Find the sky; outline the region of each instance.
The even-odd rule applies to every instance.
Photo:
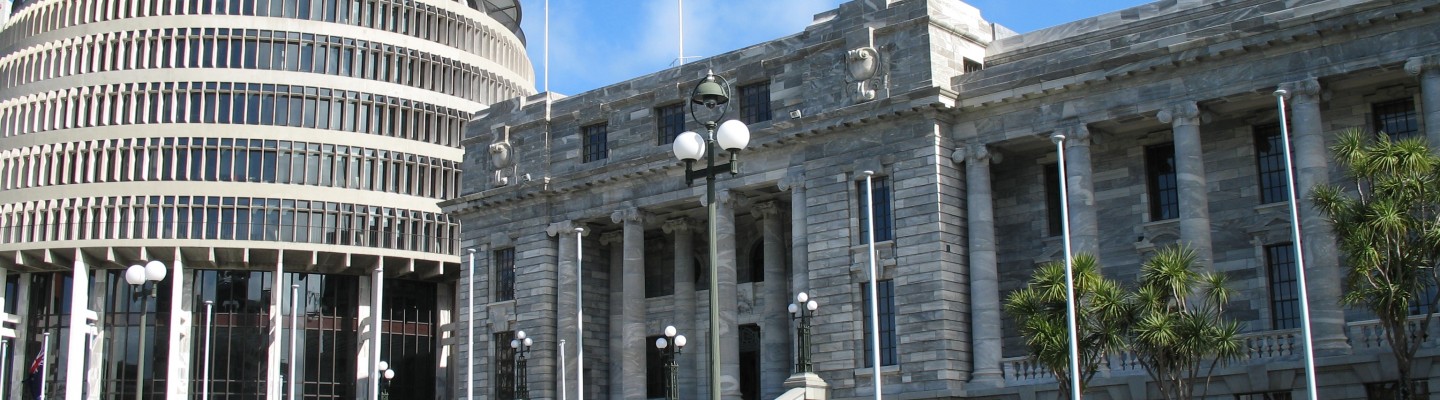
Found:
[[[549,87],[553,92],[572,95],[672,67],[679,56],[679,32],[678,3],[684,2],[685,53],[687,60],[715,55],[801,32],[812,20],[815,14],[834,9],[845,0],[548,0],[550,24]],[[1144,0],[968,0],[969,4],[979,9],[983,19],[1023,33],[1148,3]],[[537,92],[545,89],[545,0],[520,0],[522,7],[522,27],[527,37],[527,49],[535,70]]]

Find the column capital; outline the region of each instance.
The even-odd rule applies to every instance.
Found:
[[[1071,125],[1060,128],[1051,133],[1052,140],[1057,135],[1064,137],[1066,147],[1087,147],[1091,145],[1092,141],[1092,134],[1088,127],[1088,125],[1082,122],[1076,122]]]
[[[676,218],[667,220],[662,224],[662,232],[670,234],[679,234],[692,232],[696,227],[696,222],[689,218]]]
[[[1172,127],[1189,126],[1197,126],[1204,122],[1208,122],[1208,115],[1193,101],[1184,101],[1164,108],[1157,113],[1157,118],[1163,123],[1171,123]]]
[[[779,206],[777,201],[772,200],[766,201],[755,203],[752,208],[752,213],[762,220],[778,217],[779,213]]]
[[[624,208],[613,211],[610,216],[612,222],[617,223],[631,223],[629,222],[639,223],[643,225],[653,219],[655,215],[635,207]]]
[[[1427,55],[1429,56],[1410,57],[1404,65],[1404,69],[1411,75],[1420,76],[1435,76],[1440,73],[1440,55]]]
[[[546,232],[548,236],[562,237],[559,235],[580,231],[582,236],[588,236],[590,230],[585,224],[577,222],[573,220],[566,220],[553,223],[546,228]]]
[[[778,189],[782,191],[803,191],[806,177],[804,171],[799,169],[788,171],[787,173],[777,184]]]
[[[1293,99],[1294,102],[1318,102],[1321,94],[1322,87],[1316,78],[1308,78],[1303,80],[1281,83],[1278,88],[1285,91],[1284,96],[1288,99]]]
[[[742,195],[734,193],[731,189],[722,189],[716,191],[716,200],[718,205],[734,207],[738,207],[744,204],[748,199]],[[699,200],[702,206],[707,206],[707,199],[703,196],[699,198]]]

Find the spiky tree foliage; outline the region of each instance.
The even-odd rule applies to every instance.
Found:
[[[1185,400],[1204,397],[1208,388],[1209,377],[1217,365],[1239,358],[1243,353],[1242,346],[1238,338],[1239,324],[1222,316],[1231,291],[1225,287],[1226,278],[1223,274],[1198,272],[1196,262],[1198,258],[1195,251],[1187,247],[1170,246],[1161,249],[1142,265],[1137,289],[1130,299],[1133,321],[1129,329],[1131,349],[1166,399]]]
[[[1337,142],[1331,149],[1335,160],[1344,170],[1347,186],[1320,185],[1311,193],[1311,200],[1327,217],[1339,243],[1338,248],[1347,269],[1341,303],[1351,306],[1363,306],[1376,315],[1390,345],[1399,371],[1400,398],[1409,399],[1412,392],[1412,362],[1422,343],[1406,327],[1413,311],[1418,315],[1418,332],[1427,332],[1437,305],[1435,296],[1423,295],[1435,285],[1437,260],[1440,256],[1440,158],[1419,138],[1394,141],[1384,134],[1370,134],[1358,129],[1351,129],[1341,133]]]
[[[1070,360],[1067,315],[1067,294],[1064,263],[1052,262],[1039,267],[1026,287],[1007,296],[1004,310],[1015,319],[1033,357],[1053,374],[1059,383],[1062,395],[1070,391]],[[1127,316],[1125,294],[1119,285],[1101,275],[1099,262],[1093,255],[1076,254],[1073,259],[1075,290],[1077,301],[1077,335],[1080,346],[1080,386],[1082,390],[1095,374],[1106,355],[1120,349],[1124,341],[1124,327]]]

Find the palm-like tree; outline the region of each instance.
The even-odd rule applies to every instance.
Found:
[[[1311,198],[1317,208],[1326,214],[1339,242],[1338,248],[1348,268],[1344,283],[1346,291],[1340,302],[1352,306],[1364,306],[1376,315],[1390,345],[1399,371],[1400,399],[1409,399],[1413,393],[1412,374],[1413,360],[1422,343],[1406,326],[1411,314],[1419,314],[1418,332],[1427,332],[1440,297],[1424,295],[1436,285],[1437,262],[1440,258],[1440,158],[1419,138],[1392,140],[1385,134],[1370,134],[1358,129],[1350,129],[1341,133],[1332,153],[1344,170],[1351,187],[1320,185],[1312,193]]]
[[[1224,274],[1198,272],[1196,266],[1197,254],[1189,247],[1171,246],[1160,250],[1142,265],[1138,288],[1129,301],[1133,320],[1129,329],[1131,349],[1166,399],[1180,400],[1204,397],[1208,388],[1209,376],[1218,365],[1240,357],[1244,353],[1238,337],[1239,325],[1222,317],[1223,310],[1231,291],[1225,287],[1226,279]]]
[[[1067,320],[1067,295],[1064,264],[1059,262],[1050,262],[1038,268],[1027,286],[1006,296],[1005,311],[1015,318],[1035,360],[1051,371],[1059,383],[1061,396],[1070,391],[1070,359]],[[1077,303],[1076,320],[1080,354],[1080,386],[1082,390],[1095,374],[1106,355],[1122,348],[1125,335],[1124,327],[1127,317],[1126,295],[1119,285],[1101,275],[1098,260],[1092,255],[1081,253],[1073,257],[1075,292]]]

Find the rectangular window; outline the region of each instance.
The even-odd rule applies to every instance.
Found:
[[[1289,198],[1286,193],[1288,186],[1285,168],[1284,152],[1281,132],[1278,124],[1253,126],[1254,141],[1257,170],[1257,178],[1261,203],[1266,204],[1288,201]]]
[[[1387,134],[1392,139],[1402,139],[1414,137],[1420,134],[1417,116],[1412,99],[1408,98],[1394,100],[1372,104],[1373,126],[1374,132]]]
[[[581,128],[583,155],[583,162],[587,163],[604,159],[608,157],[607,136],[608,125],[604,123],[589,125]]]
[[[514,248],[505,248],[494,251],[492,263],[495,269],[494,302],[503,301],[514,300],[515,296],[515,253]]]
[[[503,400],[512,400],[516,399],[515,386],[516,382],[515,359],[515,354],[509,344],[515,335],[511,330],[493,333],[492,338],[495,353],[494,370],[494,394],[496,399]]]
[[[658,144],[671,144],[677,136],[685,130],[685,120],[684,103],[679,103],[655,108],[656,123],[658,139]]]
[[[771,120],[769,80],[739,87],[740,102],[739,107],[740,120],[747,124],[751,124]]]
[[[1044,174],[1045,196],[1047,216],[1047,228],[1050,236],[1058,236],[1062,234],[1062,222],[1063,216],[1061,208],[1062,204],[1059,173],[1059,163],[1043,165]]]
[[[673,265],[667,262],[663,262],[657,257],[646,257],[644,269],[645,277],[645,297],[650,298],[674,295],[674,272]]]
[[[871,194],[875,202],[874,212],[875,218],[874,226],[875,230],[874,240],[878,242],[894,240],[893,218],[891,210],[890,189],[887,177],[872,177],[873,190]],[[856,182],[859,195],[859,224],[860,242],[864,243],[868,240],[869,216],[868,200],[865,194],[866,183],[863,179]]]
[[[1265,246],[1267,274],[1268,278],[1272,329],[1295,329],[1299,327],[1300,318],[1299,311],[1298,291],[1295,258],[1295,250],[1292,244],[1288,243]]]
[[[1172,142],[1158,145],[1148,146],[1145,150],[1147,179],[1149,194],[1151,221],[1158,221],[1178,218],[1179,214],[1178,193],[1178,184],[1175,166],[1174,148]]]
[[[898,365],[898,358],[895,318],[893,280],[877,280],[877,290],[880,301],[878,305],[880,338],[880,357],[882,366]],[[871,323],[869,282],[860,284],[863,299],[864,329],[864,367],[868,368],[873,366],[873,355],[872,351],[873,341]]]
[[[645,338],[645,343],[640,344],[646,349],[646,397],[651,399],[658,398],[665,398],[668,384],[668,372],[665,368],[666,361],[663,351],[655,346],[656,341],[664,336],[650,336]]]

